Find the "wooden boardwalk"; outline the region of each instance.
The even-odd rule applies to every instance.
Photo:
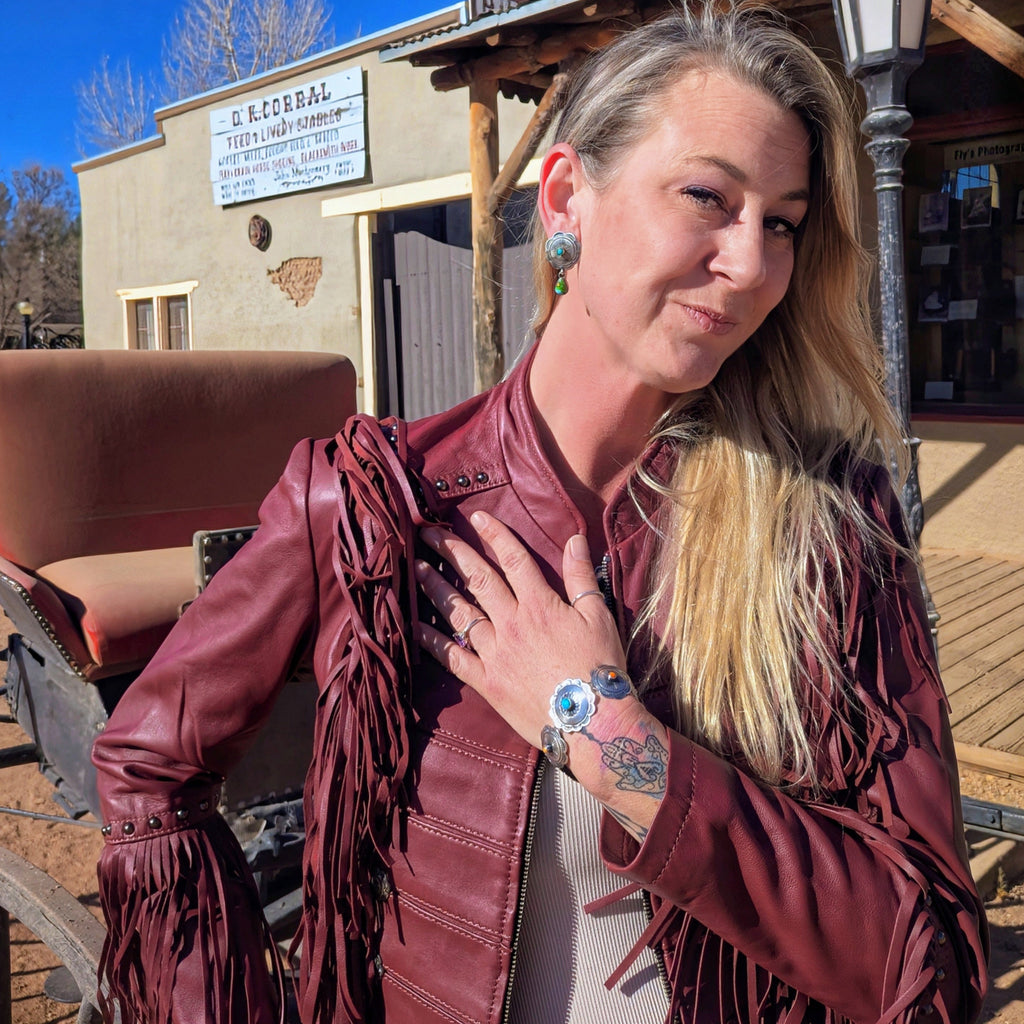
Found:
[[[987,555],[925,549],[924,562],[926,581],[940,616],[938,624],[939,656],[943,681],[950,701],[952,726],[961,765],[1024,781],[1024,566]]]

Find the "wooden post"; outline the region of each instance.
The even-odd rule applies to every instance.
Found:
[[[539,143],[549,127],[555,103],[564,87],[568,75],[560,68],[539,103],[526,129],[494,181],[488,200],[488,207],[491,212],[500,215],[503,206],[513,191],[528,162],[533,158]]]
[[[502,344],[501,287],[502,267],[502,225],[500,217],[490,209],[489,196],[498,171],[498,143],[497,80],[475,78],[469,85],[470,107],[470,167],[472,184],[471,209],[474,267],[473,276],[474,374],[476,391],[481,391],[499,381],[504,373],[504,357]]]

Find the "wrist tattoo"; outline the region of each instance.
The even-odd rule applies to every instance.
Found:
[[[647,836],[649,829],[636,822],[628,816],[612,808],[606,808],[609,814],[628,832],[641,843]]]
[[[660,798],[664,794],[666,785],[667,751],[657,736],[652,734],[647,736],[645,743],[641,744],[629,736],[620,736],[600,744],[602,762],[617,778],[616,789],[644,793]]]

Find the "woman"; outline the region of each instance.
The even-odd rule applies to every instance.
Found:
[[[103,967],[122,1020],[273,1021],[283,1000],[268,973],[257,907],[234,841],[215,813],[216,786],[265,717],[296,652],[309,647],[320,687],[314,760],[308,779],[299,1001],[303,1021],[353,1021],[971,1021],[984,994],[985,922],[966,862],[952,746],[912,554],[884,464],[899,450],[866,320],[848,101],[819,60],[763,9],[682,12],[624,35],[577,71],[541,172],[538,342],[506,382],[450,412],[409,426],[355,419],[335,441],[300,444],[261,513],[261,530],[191,609],[118,707],[95,749],[109,841],[99,869],[110,931]],[[444,618],[415,599],[416,581]]]

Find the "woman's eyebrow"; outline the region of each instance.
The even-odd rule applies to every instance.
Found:
[[[749,175],[739,167],[723,157],[712,155],[699,155],[692,158],[699,162],[703,162],[718,168],[742,185],[746,185],[749,180]],[[790,202],[810,202],[810,191],[806,188],[799,188],[785,193],[779,198],[783,201]]]

